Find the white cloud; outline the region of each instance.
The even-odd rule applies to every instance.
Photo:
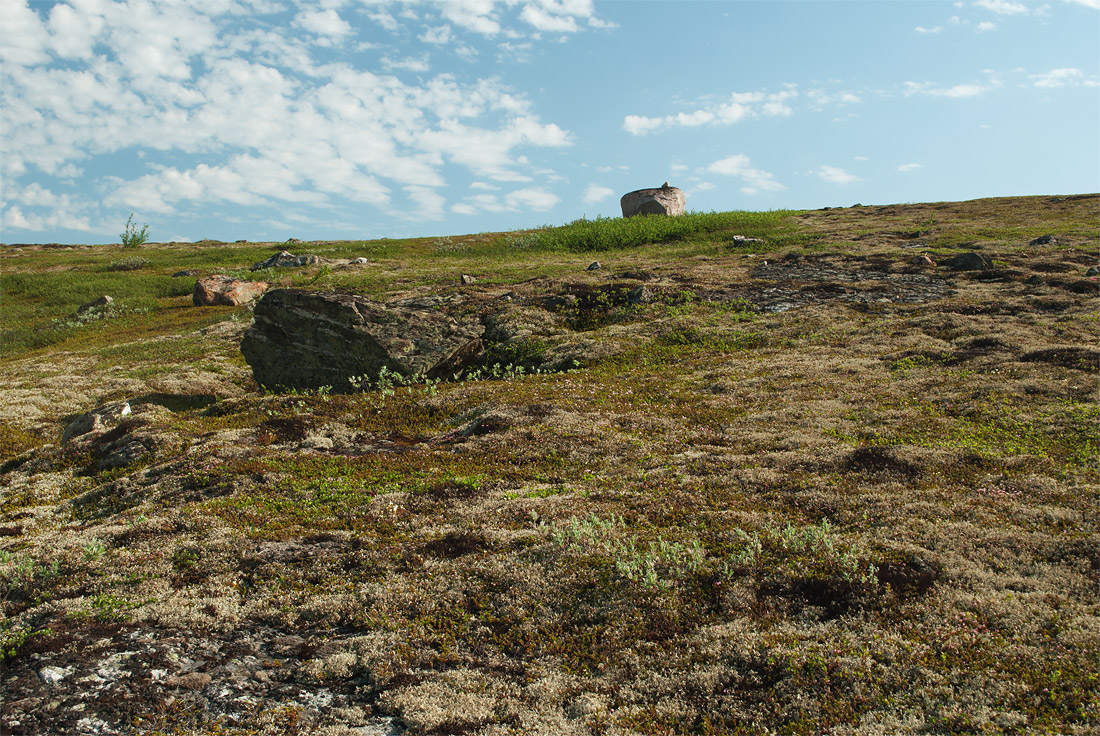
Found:
[[[439,5],[443,17],[452,23],[473,32],[492,37],[501,31],[501,25],[494,15],[495,0],[440,0]]]
[[[384,56],[381,60],[383,66],[388,70],[402,70],[417,73],[424,73],[431,69],[426,57],[416,58],[394,59]]]
[[[1029,75],[1030,79],[1034,80],[1034,86],[1044,88],[1053,88],[1071,86],[1099,86],[1096,78],[1088,78],[1082,70],[1075,68],[1058,68],[1045,73]]]
[[[300,12],[295,16],[293,24],[309,32],[322,36],[338,38],[350,35],[354,32],[349,23],[341,18],[335,10],[309,10]]]
[[[643,116],[631,115],[627,115],[624,119],[623,126],[624,130],[634,135],[641,135],[658,130],[666,125],[665,118],[651,118]]]
[[[940,97],[957,98],[962,98],[978,96],[988,91],[988,87],[977,84],[961,84],[946,88],[936,86],[929,82],[916,82],[908,81],[904,83],[906,88],[905,95],[909,96],[917,94]]]
[[[997,14],[1004,15],[1026,14],[1030,11],[1026,5],[1008,0],[975,0],[974,5],[991,11]]]
[[[368,14],[368,17],[384,29],[391,32],[397,31],[400,25],[396,19],[388,12],[382,10]]]
[[[451,27],[446,25],[434,27],[428,29],[417,37],[422,41],[433,44],[440,45],[449,43],[452,38]]]
[[[630,115],[625,116],[622,126],[624,130],[634,135],[641,135],[672,127],[695,127],[703,125],[730,125],[752,117],[785,117],[793,115],[794,111],[789,102],[800,95],[794,88],[775,93],[755,92],[730,94],[728,101],[709,104],[691,112],[684,112],[657,117]],[[831,96],[819,90],[813,99],[817,105],[825,104],[858,102],[859,98],[849,92]]]
[[[0,2],[4,41],[0,46],[0,81],[3,91],[0,118],[5,147],[2,170],[8,226],[85,228],[111,219],[96,213],[113,206],[164,214],[209,213],[211,204],[282,208],[281,218],[307,217],[291,210],[354,201],[396,212],[392,192],[403,192],[421,217],[437,217],[448,208],[440,193],[448,165],[457,165],[488,181],[525,182],[546,164],[528,161],[526,150],[571,145],[570,132],[537,117],[529,100],[492,78],[467,83],[445,72],[411,84],[377,70],[370,72],[315,57],[317,38],[345,39],[353,30],[337,11],[344,4],[332,1],[298,12],[282,28],[262,16],[269,10],[237,3],[126,4],[87,0],[36,12],[20,2]],[[439,15],[451,14],[486,32],[501,3],[455,2],[439,7]],[[559,201],[550,191],[526,187],[496,203],[505,208],[547,209]],[[113,177],[103,173],[103,157],[130,150],[143,169]],[[98,193],[48,197],[35,178],[43,174],[84,181],[59,184]],[[422,31],[427,42],[453,41],[454,27],[439,24],[439,17],[425,12]],[[385,60],[389,69],[431,74],[426,58]],[[547,11],[560,16],[589,17],[590,4],[564,2]],[[369,14],[375,21],[398,29],[393,16],[375,5]]]
[[[417,206],[415,210],[406,214],[406,218],[418,220],[423,219],[437,220],[442,219],[446,202],[445,198],[432,188],[420,186],[404,187],[409,197]]]
[[[861,181],[861,179],[841,168],[824,165],[818,169],[810,173],[817,176],[828,183],[842,185]]]
[[[594,204],[605,200],[615,194],[615,191],[611,188],[594,184],[590,184],[586,189],[583,196],[583,202],[586,204]]]
[[[548,211],[560,202],[560,198],[553,194],[541,188],[524,188],[505,195],[504,201],[509,207],[517,209],[525,208],[536,211]]]
[[[979,23],[976,27],[976,32],[981,33],[988,32],[996,29],[997,27],[996,23],[989,21],[984,21]]]
[[[910,163],[906,164],[898,165],[897,170],[900,172],[906,173],[914,171],[923,167],[922,164],[916,163]]]
[[[749,157],[742,154],[736,154],[712,163],[705,169],[710,173],[741,178],[744,183],[741,192],[747,194],[755,194],[761,191],[779,191],[785,189],[783,185],[775,180],[773,174],[752,167]]]
[[[921,34],[937,34],[943,31],[943,26],[936,26],[932,28],[926,28],[919,26],[915,27],[914,31]]]
[[[1100,0],[1068,0],[1066,1],[1086,6],[1087,7],[1100,10]]]

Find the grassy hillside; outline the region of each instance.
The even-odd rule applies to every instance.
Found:
[[[1085,275],[1100,255],[1100,196],[1091,195],[582,222],[524,232],[357,242],[0,247],[0,604],[0,729],[3,733],[294,734],[693,734],[1096,733],[1100,728],[1100,450],[1098,278]],[[355,394],[261,392],[238,350],[249,308],[191,306],[195,278],[218,272],[300,288],[349,290],[379,301],[440,294],[455,313],[484,315],[490,327],[485,367],[456,382],[383,385]],[[132,414],[64,444],[61,433],[79,413],[124,400]],[[331,259],[325,266],[252,272],[248,267],[283,248]],[[956,271],[944,264],[962,252],[989,259],[979,271]],[[112,305],[77,316],[79,306],[107,294]]]

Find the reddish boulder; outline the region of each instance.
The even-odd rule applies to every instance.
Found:
[[[269,286],[268,282],[250,281],[244,281],[223,275],[213,275],[197,281],[193,293],[193,302],[195,306],[205,306],[220,305],[239,306],[250,302],[262,294]]]

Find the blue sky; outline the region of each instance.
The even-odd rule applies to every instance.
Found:
[[[688,210],[777,209],[966,199],[991,196],[1100,191],[1100,0],[913,2],[776,1],[410,0],[171,0],[4,1],[0,6],[0,235],[4,242],[115,243],[131,211],[154,240],[351,239],[509,230],[618,214],[621,194],[668,181],[686,191]]]

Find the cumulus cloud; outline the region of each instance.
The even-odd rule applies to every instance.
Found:
[[[535,211],[548,211],[560,202],[560,198],[552,193],[540,188],[525,188],[508,193],[505,197],[505,203],[510,207],[516,209],[527,209]]]
[[[898,165],[897,169],[899,172],[908,173],[916,170],[922,168],[922,164],[916,163],[910,163],[906,164]]]
[[[317,54],[317,38],[335,43],[354,35],[354,28],[338,13],[339,3],[289,11],[243,0],[232,3],[171,3],[134,6],[111,2],[60,4],[47,9],[17,1],[0,3],[5,40],[0,46],[0,122],[6,148],[0,166],[5,185],[5,227],[34,228],[56,226],[85,229],[113,220],[112,208],[168,214],[207,212],[209,205],[222,203],[277,209],[285,221],[294,213],[281,210],[356,202],[393,211],[406,206],[420,217],[439,217],[448,207],[440,190],[451,167],[463,167],[479,178],[499,182],[528,182],[539,168],[524,153],[572,144],[570,132],[537,116],[530,101],[495,79],[460,81],[448,73],[432,74],[426,58],[386,58],[370,70]],[[452,0],[425,11],[422,39],[435,45],[453,41],[454,27],[494,34],[504,10],[519,24],[519,9],[489,0]],[[501,207],[546,210],[559,200],[549,191],[528,186],[500,199]],[[103,193],[44,196],[38,176],[83,177],[82,188]],[[591,17],[591,3],[560,2],[539,5],[556,16]],[[105,171],[106,159],[135,153],[138,171]],[[373,21],[397,29],[392,4],[370,8]],[[402,72],[426,75],[424,81],[404,81]]]
[[[326,37],[337,38],[352,35],[353,31],[349,23],[340,17],[335,10],[329,9],[327,10],[309,10],[298,13],[294,19],[293,24],[311,33]]]
[[[937,34],[943,31],[943,26],[936,26],[931,28],[927,28],[918,26],[914,29],[916,33],[925,34]]]
[[[982,33],[991,31],[996,29],[997,27],[995,23],[990,21],[984,21],[979,23],[976,27],[977,32]]]
[[[586,204],[594,204],[605,200],[614,195],[615,191],[608,187],[595,184],[590,184],[585,190],[582,201]]]
[[[1029,11],[1028,7],[1022,3],[1005,0],[977,0],[973,3],[976,7],[980,7],[1000,15],[1006,15],[1027,14]]]
[[[828,183],[842,185],[861,181],[860,177],[854,175],[841,168],[825,165],[810,173],[817,176]]]
[[[950,87],[941,87],[929,82],[918,82],[908,81],[904,83],[906,97],[918,94],[937,97],[962,98],[978,96],[988,91],[989,87],[978,84],[961,84]]]
[[[1100,85],[1096,78],[1089,78],[1082,70],[1075,68],[1058,68],[1045,73],[1029,75],[1035,87],[1046,88],[1068,87],[1079,86],[1096,86]]]
[[[774,93],[756,92],[736,92],[729,95],[726,100],[708,104],[690,112],[683,112],[656,117],[625,115],[622,126],[625,131],[634,135],[642,135],[673,127],[695,127],[705,125],[730,125],[753,117],[786,117],[795,114],[791,104],[801,94],[790,85],[788,89]],[[857,96],[848,92],[832,93],[821,90],[814,90],[807,95],[814,107],[820,107],[827,104],[845,104],[861,101]]]
[[[753,167],[748,156],[741,154],[736,154],[714,162],[706,167],[706,171],[714,174],[737,177],[743,181],[741,192],[745,194],[756,194],[762,191],[780,191],[785,189],[784,185],[776,181],[773,174]]]

